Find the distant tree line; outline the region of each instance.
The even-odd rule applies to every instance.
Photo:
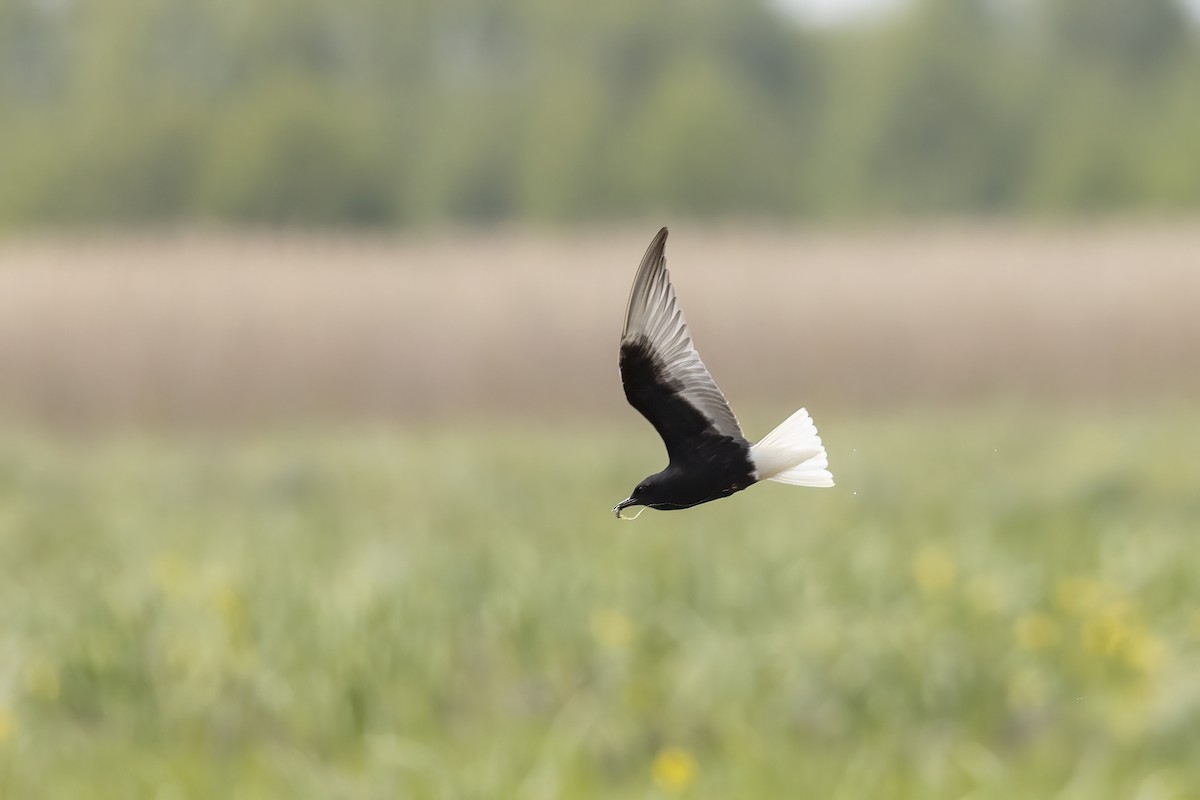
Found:
[[[1012,215],[1200,210],[1200,36],[1176,0],[912,0],[902,12],[877,23],[830,29],[806,28],[769,4],[684,0],[564,3],[553,0],[254,0],[0,0],[0,227],[194,223],[399,226],[519,220],[550,224],[630,218],[661,210],[699,218],[827,219],[932,215]]]

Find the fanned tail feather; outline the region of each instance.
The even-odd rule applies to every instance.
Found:
[[[832,474],[828,470],[828,458],[814,423],[806,410],[801,408],[750,448],[750,453],[755,469],[757,480],[770,480],[793,485],[816,487],[832,487],[834,483]]]

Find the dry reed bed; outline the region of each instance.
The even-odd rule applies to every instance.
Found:
[[[415,418],[462,413],[555,416],[626,413],[616,376],[616,344],[628,285],[651,230],[558,235],[499,232],[411,239],[205,236],[16,241],[0,244],[0,412],[67,423],[249,421],[326,418]],[[1200,380],[1200,225],[1054,230],[965,227],[847,233],[795,233],[677,226],[668,245],[669,263],[702,354],[736,407],[846,404],[855,406],[1007,399],[1123,402],[1197,395]]]

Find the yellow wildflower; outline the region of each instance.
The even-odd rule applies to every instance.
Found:
[[[1111,604],[1097,615],[1085,621],[1082,630],[1082,643],[1085,649],[1095,654],[1108,655],[1115,655],[1121,648],[1126,639],[1132,634],[1135,628],[1129,609],[1122,604]]]
[[[221,619],[230,638],[235,639],[244,635],[248,626],[248,616],[244,596],[237,586],[231,583],[223,582],[217,587],[212,596],[213,605]]]
[[[1060,631],[1058,623],[1050,615],[1040,612],[1025,613],[1014,622],[1014,633],[1018,646],[1025,650],[1034,651],[1047,649],[1057,644],[1060,639]]]
[[[590,622],[591,631],[594,637],[604,648],[614,651],[622,651],[628,648],[633,639],[633,624],[629,617],[620,611],[611,609],[603,609],[592,614]]]
[[[697,768],[695,760],[689,752],[677,747],[670,747],[661,751],[655,758],[652,769],[652,774],[655,784],[662,790],[675,793],[684,791],[693,781]]]
[[[1152,675],[1158,672],[1167,656],[1167,648],[1162,640],[1145,630],[1138,627],[1125,640],[1122,649],[1122,654],[1126,663],[1144,675]]]
[[[16,724],[13,714],[6,708],[0,706],[0,747],[4,746],[12,736],[15,731]]]
[[[1055,591],[1055,599],[1059,608],[1068,613],[1079,616],[1091,612],[1099,606],[1105,594],[1105,585],[1100,580],[1086,577],[1073,576],[1063,578],[1058,581]]]
[[[930,548],[921,551],[915,558],[912,565],[912,573],[917,586],[923,593],[931,595],[942,593],[953,585],[957,576],[957,567],[951,556],[942,550]]]

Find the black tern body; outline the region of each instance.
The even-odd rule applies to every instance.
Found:
[[[665,248],[668,232],[664,226],[653,239],[640,264],[628,300],[620,348],[620,372],[627,400],[656,428],[665,445],[670,463],[665,469],[644,479],[612,510],[619,517],[623,508],[640,505],[659,510],[679,510],[728,496],[764,479],[795,485],[821,487],[834,486],[825,450],[807,411],[803,407],[756,444],[746,440],[729,405],[695,349],[666,268]]]

